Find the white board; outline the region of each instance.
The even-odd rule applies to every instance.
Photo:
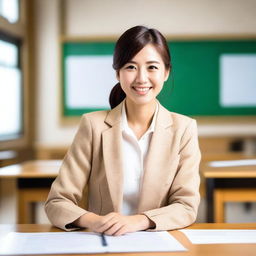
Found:
[[[115,71],[112,67],[113,58],[112,55],[107,55],[105,56],[70,56],[66,58],[65,63],[65,69],[67,70],[65,75],[66,87],[66,103],[68,108],[109,108],[108,100],[110,92],[113,87],[117,82]]]
[[[256,106],[256,54],[223,54],[220,58],[220,103],[222,107],[251,107]]]

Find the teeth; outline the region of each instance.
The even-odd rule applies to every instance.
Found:
[[[151,88],[140,88],[136,87],[138,88],[135,87],[135,90],[143,92],[147,91]]]

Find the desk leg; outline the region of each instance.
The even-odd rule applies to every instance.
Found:
[[[215,204],[214,209],[214,218],[215,222],[220,223],[224,223],[225,221],[225,214],[224,209],[226,201],[227,202],[256,202],[256,189],[254,188],[219,188],[214,190],[214,200]]]
[[[36,223],[35,212],[35,207],[37,202],[45,202],[47,198],[49,192],[49,188],[22,188],[24,189],[19,189],[18,200],[18,224],[27,224]]]
[[[45,202],[46,199],[50,190],[50,187],[54,179],[52,178],[34,178],[36,179],[28,178],[21,178],[17,180],[18,203],[17,207],[18,209],[17,215],[17,219],[19,224],[25,224],[36,223],[36,219],[35,212],[36,203],[41,202]]]
[[[32,191],[28,191],[25,189],[19,189],[18,192],[18,209],[17,223],[20,224],[29,224],[33,223],[32,220],[33,218],[34,220],[34,216],[31,216],[35,213],[34,212],[31,206],[30,200],[28,200],[29,193]]]
[[[225,189],[215,189],[214,194],[214,200],[215,204],[214,211],[214,222],[219,223],[224,223],[225,221],[224,211],[225,197]],[[226,191],[228,191],[227,189]]]
[[[206,191],[207,207],[207,222],[210,223],[214,222],[214,218],[213,214],[214,210],[214,194],[213,196],[215,185],[215,179],[211,178],[207,178],[206,181]]]

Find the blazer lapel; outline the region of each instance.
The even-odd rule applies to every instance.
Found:
[[[111,127],[103,132],[103,158],[105,166],[107,180],[112,201],[114,209],[114,211],[119,212],[121,211],[123,194],[123,181],[122,158],[122,152],[121,141],[122,137],[121,130],[121,115],[122,103],[117,106],[117,107],[110,111],[106,118],[105,122]]]
[[[159,202],[161,199],[161,194],[162,188],[165,184],[167,179],[170,174],[170,170],[172,150],[172,146],[171,146],[173,139],[172,140],[173,134],[172,129],[169,128],[172,124],[172,120],[169,112],[163,107],[159,103],[159,111],[157,117],[155,128],[150,144],[148,153],[147,158],[145,162],[144,173],[139,204],[138,209],[139,213],[147,210],[152,209],[159,207]]]

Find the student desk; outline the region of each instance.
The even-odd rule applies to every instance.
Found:
[[[0,179],[4,179],[11,178],[16,179],[17,189],[18,202],[17,211],[17,223],[35,223],[35,202],[42,202],[46,200],[51,184],[56,177],[58,173],[61,164],[61,160],[34,160],[32,161],[28,161],[23,163],[0,168]]]
[[[201,175],[205,178],[206,182],[207,213],[207,222],[224,222],[224,206],[225,202],[256,202],[256,165],[224,167],[213,167],[209,166],[209,163],[206,163],[201,166]]]
[[[132,256],[165,255],[193,256],[228,256],[255,255],[256,249],[256,244],[197,244],[193,244],[188,240],[184,234],[178,231],[170,231],[171,234],[189,250],[185,252],[175,252],[153,253],[118,253],[96,254],[90,254],[91,256],[98,255],[120,256],[123,255]],[[17,232],[57,232],[61,230],[56,228],[50,225],[38,224],[21,224],[19,225],[0,225],[0,238],[8,232],[14,231]],[[246,224],[242,224],[220,223],[217,224],[201,223],[190,225],[189,229],[256,229],[256,223]],[[77,256],[77,254],[66,254],[69,255]],[[86,255],[84,254],[78,254],[81,255]]]

